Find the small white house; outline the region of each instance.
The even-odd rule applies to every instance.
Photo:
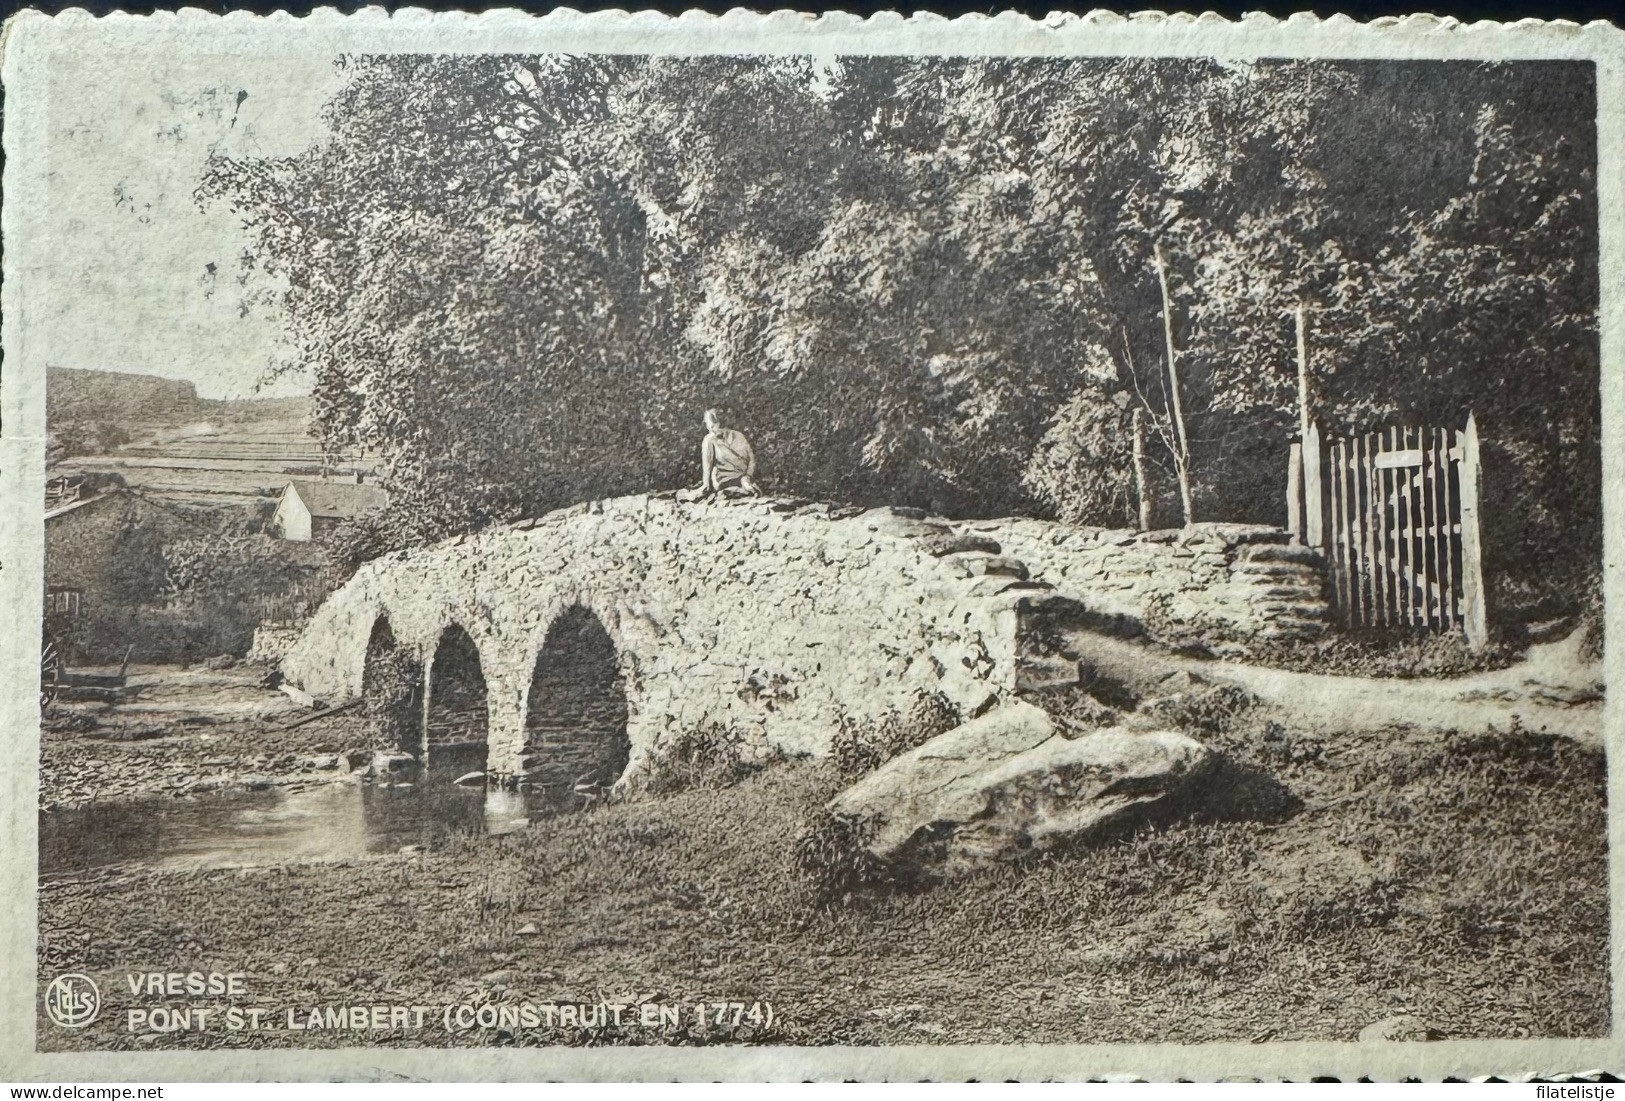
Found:
[[[271,523],[271,530],[283,539],[299,542],[309,542],[324,529],[341,520],[350,519],[385,508],[388,501],[388,494],[379,487],[352,483],[309,480],[290,480],[283,491]]]

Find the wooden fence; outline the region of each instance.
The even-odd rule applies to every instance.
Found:
[[[1309,424],[1304,442],[1292,446],[1288,483],[1288,526],[1298,540],[1321,551],[1327,559],[1331,601],[1347,625],[1463,631],[1473,649],[1483,646],[1487,632],[1479,520],[1480,472],[1478,432],[1471,414],[1462,430],[1410,426],[1324,441],[1316,424]]]

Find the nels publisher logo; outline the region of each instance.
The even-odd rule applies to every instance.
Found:
[[[100,996],[98,987],[87,975],[71,973],[56,977],[47,987],[44,998],[46,1011],[51,1020],[62,1028],[80,1028],[88,1025],[96,1019],[100,1009]]]

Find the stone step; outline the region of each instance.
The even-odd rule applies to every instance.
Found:
[[[1030,575],[1027,566],[1020,560],[1006,556],[992,554],[984,551],[964,551],[944,556],[945,561],[958,577],[965,578],[992,575],[1010,576],[1026,581]]]

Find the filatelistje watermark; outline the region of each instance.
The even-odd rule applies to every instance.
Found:
[[[1615,1095],[1615,1088],[1610,1085],[1577,1084],[1563,1085],[1542,1085],[1535,1086],[1535,1096],[1539,1099],[1551,1099],[1555,1101],[1576,1101],[1581,1098],[1587,1101],[1610,1101]]]

